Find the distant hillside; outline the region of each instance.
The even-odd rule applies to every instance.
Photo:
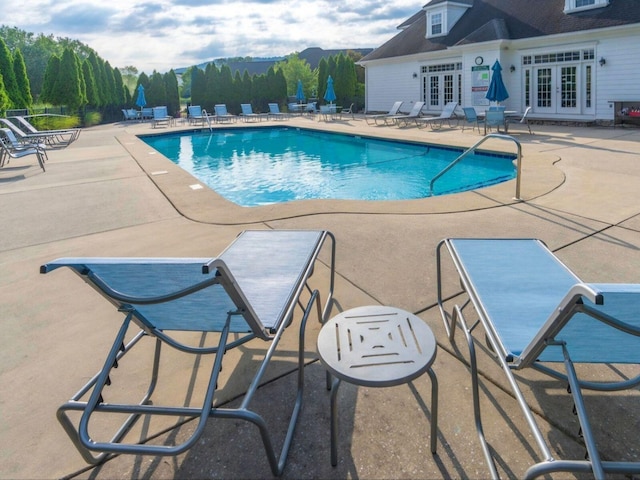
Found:
[[[196,65],[203,69],[211,62],[216,62],[216,64],[225,64],[229,66],[233,76],[238,70],[242,75],[246,69],[251,76],[266,73],[271,66],[280,61],[284,60],[284,57],[257,58],[249,60],[239,60],[231,59],[227,61],[223,59],[206,62]],[[350,50],[360,53],[364,56],[371,52],[374,48],[361,48],[345,49],[325,50],[318,47],[310,47],[298,53],[299,58],[307,61],[312,69],[316,69],[322,57],[328,57],[342,53],[345,53]],[[174,70],[176,74],[181,75],[188,67],[183,67]]]

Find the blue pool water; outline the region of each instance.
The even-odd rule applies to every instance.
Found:
[[[140,137],[144,141],[227,199],[241,206],[257,206],[306,199],[385,200],[415,199],[481,188],[515,178],[514,156],[477,154],[469,156],[435,182],[433,192],[429,188],[430,180],[463,152],[459,149],[391,141],[283,127],[268,128],[232,129]]]

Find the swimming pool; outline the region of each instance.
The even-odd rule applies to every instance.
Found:
[[[255,128],[238,128],[201,132],[185,132],[165,135],[141,136],[142,140],[227,199],[241,206],[255,206],[309,199],[376,200],[398,200],[415,199],[460,192],[489,186],[515,178],[514,156],[478,153],[468,156],[436,182],[432,192],[429,187],[431,179],[462,153],[461,149],[377,139],[286,127],[261,127]]]

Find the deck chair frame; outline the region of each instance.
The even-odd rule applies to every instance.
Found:
[[[444,239],[438,245],[436,254],[438,304],[449,340],[453,343],[457,325],[463,330],[469,350],[475,424],[484,455],[493,478],[499,477],[490,446],[484,434],[480,409],[478,369],[475,348],[476,338],[472,335],[478,326],[482,326],[488,343],[503,371],[536,441],[542,460],[528,468],[525,478],[532,478],[555,472],[589,472],[602,479],[606,473],[640,473],[640,462],[618,461],[603,461],[600,457],[583,398],[582,389],[608,391],[628,389],[640,384],[640,375],[628,379],[609,382],[586,382],[578,378],[572,357],[572,342],[559,334],[575,315],[583,314],[624,334],[636,347],[640,345],[640,323],[630,323],[603,312],[598,306],[606,304],[610,294],[624,292],[640,297],[640,285],[610,284],[584,284],[538,239]],[[524,245],[550,265],[556,272],[542,271],[563,277],[562,283],[570,286],[559,294],[559,303],[550,306],[538,332],[520,352],[515,353],[502,342],[506,336],[487,309],[496,314],[495,302],[487,307],[483,292],[488,291],[486,277],[499,274],[493,271],[478,272],[478,264],[468,269],[469,253],[460,252],[466,242],[492,242],[512,264],[512,269],[525,277],[529,272],[521,272],[521,265],[509,244]],[[553,377],[568,382],[587,452],[586,460],[560,460],[554,458],[512,371],[530,367]],[[443,290],[442,250],[447,251],[457,273],[463,292],[446,296]],[[455,304],[449,314],[445,304],[462,293],[462,305]],[[463,312],[468,306],[472,306],[477,319],[470,323]],[[497,255],[486,251],[482,261],[488,266]],[[511,321],[520,329],[520,312],[514,312]],[[613,363],[606,360],[609,350],[602,348],[606,357],[597,359],[596,363]],[[526,302],[519,311],[537,307]],[[564,365],[564,371],[551,365]],[[509,294],[498,291],[496,297]],[[525,284],[516,288],[525,289],[529,286]]]
[[[420,117],[413,119],[418,127],[418,128],[425,127],[428,125],[430,126],[432,130],[443,128],[442,127],[445,121],[447,122],[450,128],[452,127],[451,120],[458,120],[455,115],[455,111],[458,106],[458,102],[448,102],[444,107],[440,115],[433,117]]]
[[[41,274],[63,267],[70,268],[126,316],[101,369],[70,400],[58,408],[57,418],[86,462],[98,465],[114,454],[177,455],[192,447],[199,439],[209,418],[232,418],[250,422],[258,427],[272,473],[282,475],[302,405],[304,382],[304,350],[306,325],[315,305],[319,322],[326,322],[332,306],[335,268],[335,238],[329,231],[244,231],[218,258],[153,259],[119,258],[64,258],[42,265]],[[299,333],[297,359],[297,390],[286,435],[279,453],[275,450],[265,419],[249,408],[285,329],[291,324],[297,307],[302,309]],[[163,406],[150,403],[158,379],[161,349],[163,343],[186,353],[215,355],[202,406]],[[199,292],[206,293],[207,310],[213,307],[208,303],[214,292],[205,290],[213,287],[226,296],[222,304],[231,306],[227,312],[220,315],[219,328],[195,326],[190,330],[200,332],[220,332],[217,345],[190,345],[176,339],[168,331],[180,330],[179,324],[167,323],[165,331],[154,325],[154,317],[142,308],[188,299]],[[239,408],[214,407],[214,397],[225,351],[258,338],[271,343],[251,380]],[[154,296],[131,295],[113,288],[97,273],[102,265],[124,269],[157,267],[173,270],[195,267],[203,279],[184,288]],[[156,340],[149,388],[137,404],[106,403],[104,393],[110,382],[110,373],[133,347],[147,337]],[[137,421],[145,415],[161,415],[197,419],[197,424],[192,435],[180,445],[147,445],[145,441],[124,443],[123,439]],[[318,289],[312,290],[308,283],[319,254],[330,239],[330,276],[326,300],[323,307]],[[109,441],[95,441],[88,432],[92,415],[115,414],[129,415]],[[272,266],[286,264],[290,257],[292,262],[284,277],[263,272]],[[263,265],[255,265],[254,257],[270,253]],[[81,412],[80,420],[74,423],[69,415],[70,410]],[[280,312],[265,323],[265,312]],[[140,330],[132,337],[127,335],[129,329],[137,326]],[[255,269],[259,283],[249,275]],[[301,297],[304,291],[309,295],[306,304]],[[232,331],[237,335],[233,341],[228,340]],[[281,250],[267,251],[280,244]]]
[[[380,114],[366,115],[364,117],[367,124],[372,125],[378,125],[378,120],[382,121],[381,125],[385,125],[385,119],[389,117],[394,116],[398,114],[403,103],[402,101],[396,101],[387,113]]]

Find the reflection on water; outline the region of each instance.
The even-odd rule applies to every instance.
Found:
[[[306,199],[391,200],[414,199],[481,188],[515,178],[513,156],[484,155],[480,154],[468,156],[435,183],[433,193],[429,189],[430,180],[460,154],[462,150],[328,133],[279,127],[275,128],[233,129],[202,133],[177,134],[143,137],[143,140],[230,201],[242,206],[254,206]]]

